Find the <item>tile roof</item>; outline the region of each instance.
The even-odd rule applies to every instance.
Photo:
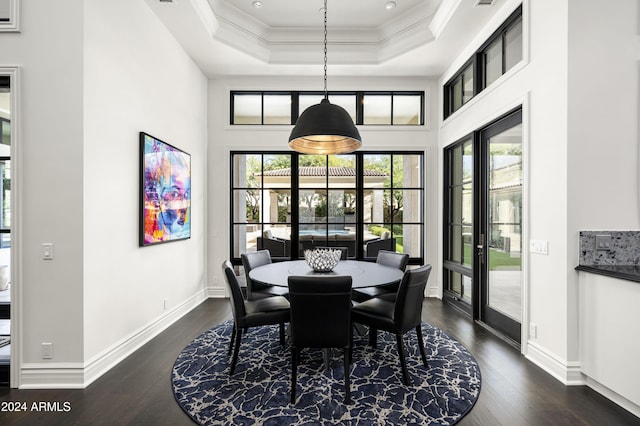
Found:
[[[326,176],[326,168],[319,166],[304,166],[299,168],[299,176]],[[356,172],[354,168],[346,167],[329,167],[329,176],[339,177],[352,176],[356,176]],[[289,168],[267,171],[264,172],[264,176],[291,176],[291,168]],[[375,170],[364,170],[364,176],[378,176],[383,177],[388,175],[383,172]],[[259,172],[257,175],[261,175]]]

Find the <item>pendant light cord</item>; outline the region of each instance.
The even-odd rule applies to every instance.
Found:
[[[327,77],[327,0],[324,0],[324,99],[328,100]]]

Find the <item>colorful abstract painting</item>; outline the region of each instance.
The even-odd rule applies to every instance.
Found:
[[[141,159],[141,220],[140,245],[144,246],[190,238],[191,230],[191,180],[190,155],[148,134],[141,132],[140,137]]]

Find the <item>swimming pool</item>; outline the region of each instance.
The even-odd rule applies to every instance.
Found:
[[[298,235],[327,236],[327,230],[311,229],[307,229],[305,230],[300,230]],[[355,233],[345,230],[328,230],[328,235],[353,235],[355,239]]]

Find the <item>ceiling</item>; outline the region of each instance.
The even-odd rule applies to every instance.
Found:
[[[253,7],[254,0],[145,0],[166,27],[209,78],[232,75],[237,76],[260,76],[277,75],[316,76],[322,73],[323,51],[323,0],[260,0],[261,7]],[[328,0],[327,12],[329,73],[333,75],[366,76],[406,76],[439,77],[488,21],[497,13],[506,0],[493,0],[490,5],[478,5],[479,0],[394,0],[395,7],[390,9],[385,7],[389,0]]]

